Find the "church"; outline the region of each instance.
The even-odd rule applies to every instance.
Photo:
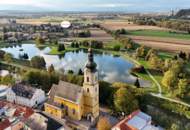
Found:
[[[85,119],[92,122],[96,120],[99,116],[99,90],[98,73],[97,68],[96,70],[97,65],[94,61],[92,49],[88,49],[88,61],[86,64],[84,71],[84,79],[83,86],[80,86],[66,82],[62,81],[60,81],[58,85],[54,84],[51,89],[49,93],[49,97],[47,102],[45,104],[45,112],[56,117],[61,119],[67,117],[71,118],[70,119],[79,121],[83,119]]]

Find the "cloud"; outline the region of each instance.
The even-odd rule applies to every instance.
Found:
[[[34,0],[0,0],[0,6],[4,5],[8,5],[23,6],[27,6],[36,7],[47,8],[50,7],[48,8],[53,7],[55,6],[50,2],[42,2]]]
[[[124,7],[128,7],[133,6],[133,4],[129,4],[123,3],[124,4],[119,3],[121,4],[113,3],[108,3],[106,4],[94,4],[93,7],[104,8],[113,8]]]

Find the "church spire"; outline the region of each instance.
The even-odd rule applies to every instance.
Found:
[[[91,48],[89,48],[88,51],[88,61],[86,65],[86,68],[90,69],[92,71],[96,71],[96,66],[97,66],[95,62],[94,61],[93,52]]]

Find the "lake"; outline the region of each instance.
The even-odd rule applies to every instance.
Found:
[[[19,54],[27,53],[30,59],[35,56],[43,56],[46,62],[47,66],[50,66],[52,63],[56,69],[61,71],[68,72],[68,70],[72,70],[76,73],[78,73],[79,69],[84,69],[85,64],[87,61],[87,50],[82,50],[70,52],[68,52],[63,55],[48,55],[47,53],[51,50],[49,47],[41,48],[37,48],[35,44],[22,44],[21,46],[17,46],[5,48],[1,49],[12,54],[15,58],[19,58]],[[101,81],[102,80],[110,82],[122,82],[133,83],[136,79],[136,77],[132,76],[129,72],[129,70],[135,65],[131,62],[121,57],[111,55],[106,53],[94,52],[94,59],[97,64],[97,68],[99,73],[99,77]]]

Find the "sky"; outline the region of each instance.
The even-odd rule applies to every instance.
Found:
[[[112,11],[131,12],[164,12],[168,11],[181,9],[190,8],[190,0],[0,0],[0,10],[16,10],[37,11]]]

